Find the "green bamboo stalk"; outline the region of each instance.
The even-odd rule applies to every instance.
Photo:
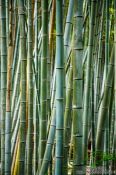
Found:
[[[109,0],[106,0],[106,29],[105,33],[106,31],[105,44],[105,76],[107,76],[108,67],[109,57]]]
[[[83,79],[82,68],[83,48],[82,30],[83,28],[83,1],[81,0],[77,0],[79,1],[74,1],[74,34],[73,53],[73,142],[74,146],[73,151],[74,151],[73,158],[73,173],[74,175],[79,174],[82,169],[82,163],[83,165],[82,158],[82,139],[83,135],[82,130],[82,83]]]
[[[14,53],[13,57],[12,70],[12,85],[14,85],[14,79],[16,70],[16,66],[18,61],[18,57],[19,45],[19,23],[18,23],[16,36],[15,43]]]
[[[65,26],[67,15],[68,8],[69,4],[69,0],[63,0],[63,5],[62,3],[63,11],[63,29]]]
[[[83,12],[84,20],[83,18],[84,22],[83,25],[84,29],[83,36],[84,34],[83,40],[84,38],[84,44],[83,44],[86,50],[88,48],[86,48],[88,45],[88,41],[89,37],[86,36],[88,36],[89,26],[89,5],[90,7],[89,3],[90,5],[90,0],[85,1],[85,0],[83,2]]]
[[[2,0],[0,2],[0,13],[1,29],[1,37],[0,35],[1,39],[1,174],[4,175],[5,167],[5,117],[6,111],[5,113],[6,109],[6,93],[7,77],[7,47],[6,30],[6,11],[5,2],[6,1]]]
[[[103,50],[103,32],[104,18],[104,12],[105,4],[103,1],[102,8],[102,12],[100,28],[99,31],[100,29],[99,33],[100,31],[99,36],[100,34],[99,42],[99,44],[98,48],[99,46],[98,55],[97,66],[96,70],[97,68],[96,73],[96,80],[95,85],[96,83],[95,99],[95,122],[97,121],[98,109],[97,111],[98,107],[98,106],[100,98],[100,84],[101,70],[101,63],[102,65],[101,61],[103,60],[102,48]]]
[[[15,153],[14,154],[15,150],[16,142],[18,137],[19,125],[19,119],[20,113],[19,111],[17,118],[16,126],[12,136],[11,143],[12,143],[11,152],[12,156],[11,154],[12,158],[13,160],[13,157]]]
[[[18,99],[16,99],[18,88],[19,88],[20,74],[20,70],[21,64],[20,66],[21,60],[20,56],[19,54],[18,59],[19,57],[18,62],[16,66],[16,70],[14,80],[15,83],[12,83],[13,90],[12,91],[12,100],[11,98],[12,102],[11,107],[12,117],[13,115],[14,110],[13,112],[14,109],[16,104],[16,100]]]
[[[33,23],[32,16],[32,0],[28,0],[28,6],[27,4],[28,8],[28,42],[27,40],[28,44],[28,73],[27,71],[28,75],[28,123],[27,140],[27,170],[26,168],[27,172],[26,173],[30,175],[32,175],[32,162],[33,148],[33,144],[32,146],[33,142],[33,73],[32,64],[33,46],[32,44],[33,40],[32,42],[33,37],[32,32]]]
[[[36,96],[37,96],[36,90],[36,86],[34,84],[33,92],[34,90],[33,95],[33,116],[34,132],[34,143],[33,158],[33,169],[34,175],[36,175],[37,168],[38,154],[38,146],[39,134],[38,129],[39,131],[39,126],[38,128],[39,122],[38,123],[39,119],[38,106],[39,105],[41,104],[38,104]],[[39,22],[39,12],[38,8],[40,8],[40,2],[41,1],[37,0],[35,2],[35,59],[37,79],[37,90],[39,94],[40,86],[39,87],[40,83],[40,72],[39,67],[40,67],[39,63],[38,52],[38,38],[39,28],[40,30],[39,25],[40,27]],[[40,50],[39,53],[40,55]]]
[[[104,79],[106,78],[108,70],[109,56],[109,0],[107,0],[105,1],[106,9],[106,21],[105,34],[106,32],[105,39],[105,62],[104,75]],[[103,94],[104,88],[104,84],[103,83],[102,88],[101,97]],[[104,82],[106,81],[102,81]]]
[[[64,123],[63,119],[64,111],[64,107],[63,103],[64,99],[63,100],[64,96],[63,94],[64,90],[64,64],[63,55],[64,57],[63,48],[63,12],[62,5],[63,1],[61,0],[56,0],[56,148],[55,159],[56,157],[55,166],[55,175],[62,175],[63,171],[63,135],[63,129]]]
[[[47,113],[48,123],[50,120],[51,114],[50,103],[51,99],[50,94],[50,90],[51,84],[50,86],[51,80],[51,67],[50,56],[48,52],[49,57],[48,55],[47,64]],[[49,128],[49,123],[48,126]]]
[[[56,112],[55,103],[54,105],[52,115],[52,117],[50,127],[47,141],[46,148],[45,152],[44,157],[41,168],[39,175],[43,175],[47,173],[49,163],[50,163],[52,151],[54,140],[55,136],[56,124]]]
[[[15,38],[13,34],[13,56],[12,71],[12,95],[11,104],[11,108],[12,118],[14,115],[14,110],[16,107],[17,102],[19,97],[19,90],[20,84],[19,86],[20,82],[19,84],[20,80],[20,64],[19,49],[19,20],[16,20],[15,18],[16,21],[14,25],[13,23],[13,27],[15,30]],[[15,15],[16,18],[18,16],[18,12],[14,12],[13,14],[14,16],[13,15],[13,20]],[[14,11],[16,11],[15,8],[16,8],[16,4],[15,3],[17,2],[14,2]]]
[[[12,133],[14,131],[17,118],[18,112],[19,112],[20,100],[20,95],[19,98],[18,98],[16,106],[12,117]]]
[[[89,121],[91,125],[88,127],[91,127],[90,133],[91,135],[91,137],[88,142],[89,142],[88,146],[89,148],[90,142],[91,144],[91,148],[90,146],[91,151],[88,147],[88,151],[90,151],[91,156],[90,157],[90,168],[94,163],[95,145],[95,127],[96,127],[95,123],[95,119],[97,119],[97,111],[98,107],[99,93],[100,92],[99,85],[100,67],[100,62],[102,58],[102,31],[103,21],[104,7],[104,3],[101,2],[100,4],[97,4],[96,16],[95,23],[96,27],[95,28],[95,32],[93,40],[95,40],[93,51],[93,55],[92,64],[90,64],[95,66],[91,66],[92,77],[91,78],[91,84],[93,84],[89,87],[91,87],[90,92],[91,96],[90,113],[90,121]],[[99,48],[98,52],[97,53],[97,48]],[[89,156],[88,159],[89,161]],[[95,80],[94,78],[95,76]],[[97,80],[97,84],[96,82]]]
[[[37,71],[39,71],[38,54],[39,53],[38,49],[39,51],[38,46],[38,40],[39,26],[39,20],[38,15],[39,17],[39,11],[38,13],[39,9],[38,11],[39,6],[39,2],[40,4],[39,0],[36,0],[35,3],[35,17],[34,15],[35,21],[35,55],[34,53],[35,58],[34,56],[35,61],[35,65],[37,80],[37,89],[39,92],[39,84],[40,80],[38,76],[39,76],[39,72]]]
[[[40,101],[39,92],[37,88],[37,84],[38,80],[37,82],[37,76],[36,72],[35,65],[34,61],[32,59],[33,70],[34,76],[34,80],[36,91],[37,97],[36,95],[37,99],[38,106],[38,110],[40,113],[39,107]]]
[[[112,118],[112,104],[113,100],[112,96],[113,92],[113,84],[114,86],[113,80],[110,88],[112,89],[110,90],[108,96],[109,94],[109,99],[107,100],[109,100],[108,104],[109,104],[107,109],[106,110],[107,115],[105,116],[106,120],[104,123],[105,123],[104,140],[104,146],[103,155],[110,155],[110,121]],[[110,160],[106,159],[103,159],[104,173],[104,175],[110,174],[109,173],[109,168]]]
[[[21,111],[20,116],[20,120],[19,137],[19,165],[18,174],[24,175],[25,163],[25,151],[26,135],[26,67],[27,63],[26,48],[26,41],[25,24],[25,13],[24,2],[23,0],[19,0],[18,9],[19,18],[20,30],[20,49],[21,65],[21,78],[20,83],[21,89],[20,108]]]
[[[51,62],[50,51],[48,47],[47,46],[48,51],[47,52],[48,57],[47,60],[47,114],[48,124],[48,128],[49,130],[51,115],[51,111],[50,104],[51,98],[50,94],[51,80],[51,74],[52,76],[51,71]],[[49,46],[49,42],[48,40],[48,44]]]
[[[108,77],[107,76],[108,71],[109,55],[109,0],[106,0],[106,29],[105,44],[105,61],[104,74],[104,78]],[[104,131],[104,154],[110,155],[109,154],[109,121],[108,108],[106,112],[107,113],[106,115],[106,119]],[[108,160],[103,162],[104,164],[104,170],[108,172],[108,168],[109,164]],[[111,94],[108,95],[111,96]]]
[[[41,166],[41,164],[43,160],[46,144],[47,134],[47,82],[47,65],[48,49],[48,0],[44,0],[41,2],[42,8],[42,47],[41,64],[41,95],[41,102],[40,106],[41,110],[41,115],[40,132],[40,141],[39,158],[39,169]]]
[[[66,103],[65,107],[64,120],[64,161],[63,174],[67,175],[68,173],[68,165],[69,149],[69,145],[71,137],[71,124],[72,120],[71,116],[72,108],[72,88],[73,72],[72,66],[72,62],[71,60],[70,67],[68,81],[66,96]]]
[[[67,56],[70,42],[70,38],[72,25],[73,10],[74,6],[74,0],[70,0],[69,3],[68,11],[66,21],[64,35],[64,56],[66,60],[67,58]]]
[[[91,158],[90,163],[90,167],[94,162],[94,158],[93,154],[95,153],[95,122],[94,107],[94,73],[93,71],[92,80],[92,85],[91,100],[91,155],[90,160]]]
[[[113,149],[113,154],[114,162],[113,160],[114,168],[115,171],[116,167],[116,0],[114,0],[114,45],[115,53],[114,58],[115,56],[114,61],[115,59],[114,63],[115,67],[114,68],[114,96],[115,110],[115,114],[114,129],[114,134]]]
[[[110,117],[111,115],[110,124],[110,153],[112,153],[112,149],[114,134],[114,130],[115,116],[115,112],[114,101],[114,97],[113,99],[114,95],[114,93],[112,90],[112,110],[110,114],[111,114]]]
[[[52,76],[51,71],[51,58],[50,53],[51,55],[49,47],[46,48],[48,49],[47,52],[47,58],[48,56],[47,61],[47,117],[48,121],[47,130],[49,130],[51,118],[51,110],[50,106],[51,98],[50,94],[51,82],[51,74]],[[49,27],[48,29],[48,37],[49,35]],[[46,42],[48,42],[48,46],[49,46],[49,40]],[[49,18],[48,16],[48,20],[51,20]],[[49,13],[48,14],[49,16]],[[53,22],[54,24],[54,21]],[[54,25],[53,26],[54,28]]]
[[[1,36],[0,38],[0,115],[1,113]],[[0,162],[1,160],[1,121],[0,123]],[[0,23],[0,37],[1,35],[1,21]],[[0,122],[1,120],[1,114],[0,116]]]
[[[36,102],[37,104],[36,96],[37,96],[36,92],[36,88],[34,85],[33,99],[33,118],[34,132],[34,139],[33,137],[34,141],[34,145],[33,156],[33,171],[34,175],[36,175],[37,168],[38,158],[38,137],[39,133],[37,132],[38,130],[37,131],[38,127],[37,112],[37,108],[36,110],[37,107]]]
[[[40,133],[38,132],[39,130],[40,116],[39,118],[40,114],[40,97],[39,93],[40,95],[40,90],[38,89],[39,87],[38,83],[38,79],[39,79],[39,83],[40,83],[40,79],[38,78],[38,76],[36,72],[37,69],[36,68],[37,64],[36,66],[37,62],[35,62],[35,64],[33,60],[33,65],[34,79],[34,87],[33,91],[34,89],[33,96],[33,116],[34,132],[34,150],[33,154],[34,153],[33,157],[34,161],[34,174],[36,174],[37,169],[38,157],[39,145],[38,147],[39,137]],[[40,51],[41,53],[41,48]]]
[[[8,44],[9,40],[9,4],[10,4],[8,0],[5,0],[6,4],[5,2],[6,12],[6,28],[7,42],[7,48],[9,44],[9,42]]]
[[[87,65],[85,81],[84,97],[83,112],[83,136],[82,140],[83,152],[82,158],[86,165],[87,155],[87,149],[88,133],[88,124],[89,114],[88,116],[90,109],[90,92],[89,87],[90,89],[91,75],[91,69],[92,57],[93,41],[93,37],[92,37],[94,33],[94,29],[95,15],[96,5],[96,1],[94,0],[92,1],[91,2],[91,6],[90,23],[89,35],[88,48],[88,52]]]
[[[48,135],[47,143],[45,151],[44,157],[40,171],[40,174],[46,174],[49,166],[51,167],[49,168],[53,168],[51,166],[51,162],[52,152],[54,141],[55,136],[56,124],[56,113],[55,98],[56,87],[55,84],[55,71],[54,74],[52,86],[53,90],[52,88],[52,93],[55,95],[51,95],[51,112],[52,110],[51,118],[51,122]],[[52,169],[48,169],[51,170],[47,173],[52,173]],[[53,164],[52,165],[53,167]]]
[[[114,48],[115,52],[115,58],[114,61],[115,59],[115,63],[114,76],[114,88],[115,102],[115,115],[116,113],[116,0],[114,2],[114,20],[115,18],[114,23],[114,44],[115,50]],[[115,139],[116,139],[116,138],[115,137]]]
[[[114,135],[112,136],[114,136],[112,148],[112,155],[111,153],[112,157],[112,162],[111,167],[112,173],[116,174],[115,173],[116,167],[116,136],[115,132],[116,134],[116,129],[114,131]],[[116,118],[115,117],[114,128],[116,128]]]
[[[106,116],[106,111],[108,110],[109,102],[109,93],[110,93],[112,88],[112,84],[113,76],[112,77],[114,62],[114,49],[112,49],[112,53],[111,58],[109,65],[109,67],[106,81],[105,82],[104,90],[104,94],[101,102],[98,114],[98,121],[97,125],[96,138],[96,154],[101,153],[102,153],[103,150],[102,149],[102,143],[104,143],[100,140],[102,140],[102,131],[106,122],[107,118],[105,118]],[[99,155],[96,156],[96,163],[98,164],[102,162],[99,159],[103,156],[101,155],[103,154]],[[98,160],[101,162],[97,162]],[[100,156],[100,158],[98,157]]]

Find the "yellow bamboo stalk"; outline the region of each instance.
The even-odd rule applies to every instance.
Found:
[[[55,41],[53,39],[54,35],[53,30],[54,32],[55,20],[55,16],[56,4],[56,0],[53,0],[52,6],[52,10],[51,14],[52,12],[51,17],[51,22],[49,36],[49,43],[50,57],[51,57],[53,45],[53,41]],[[52,61],[52,60],[51,59],[51,61]]]
[[[19,156],[19,144],[18,147],[17,153],[15,166],[13,175],[18,175],[19,165],[19,160],[18,162]]]

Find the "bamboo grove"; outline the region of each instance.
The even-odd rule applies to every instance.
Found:
[[[116,174],[116,0],[0,0],[0,141],[0,175],[81,175],[92,174],[111,175]]]

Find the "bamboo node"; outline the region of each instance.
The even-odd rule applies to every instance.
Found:
[[[66,21],[66,23],[68,23],[72,25],[73,23],[69,21]]]
[[[63,36],[63,33],[56,33],[56,36]]]
[[[74,109],[82,109],[82,106],[78,106],[74,105],[71,107]]]
[[[63,156],[57,156],[56,154],[56,158],[60,158],[58,159],[65,157]]]

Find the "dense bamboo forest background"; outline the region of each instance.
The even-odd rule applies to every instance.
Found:
[[[0,134],[0,175],[88,175],[92,174],[111,175],[116,175],[116,0],[0,0]]]

